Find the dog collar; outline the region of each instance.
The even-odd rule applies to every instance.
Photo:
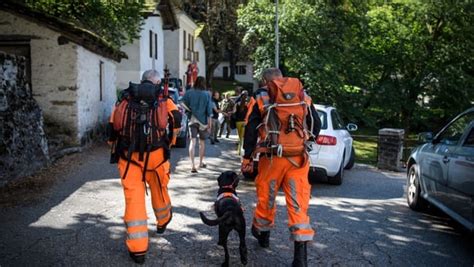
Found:
[[[229,192],[224,192],[220,194],[219,194],[216,200],[217,201],[221,200],[222,199],[227,197],[231,197],[232,198],[238,202],[240,202],[239,198],[233,193]]]

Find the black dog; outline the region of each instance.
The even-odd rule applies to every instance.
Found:
[[[240,240],[240,246],[239,246],[241,262],[245,265],[247,264],[247,249],[245,240],[246,230],[246,224],[242,208],[235,189],[237,187],[239,180],[237,174],[231,171],[225,171],[218,178],[218,183],[219,187],[217,199],[214,204],[215,212],[218,218],[214,220],[207,219],[201,211],[200,216],[203,222],[208,225],[211,226],[219,225],[219,238],[218,245],[224,246],[225,254],[225,261],[221,266],[229,266],[229,255],[227,245],[228,234],[234,229],[238,232]]]

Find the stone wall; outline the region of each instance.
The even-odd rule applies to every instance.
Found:
[[[397,129],[385,128],[379,130],[378,145],[378,160],[377,167],[381,169],[386,169],[395,171],[399,171],[402,167],[402,161],[401,163],[403,153],[404,133],[404,129]]]
[[[58,40],[60,34],[46,27],[10,13],[0,10],[0,33],[12,36],[29,36],[30,40],[29,43],[31,55],[31,84],[32,94],[44,113],[45,120],[56,124],[68,129],[73,137],[77,134],[77,107],[76,103],[77,91],[77,45],[70,43],[59,45]]]
[[[43,118],[42,111],[32,95],[29,87],[25,80],[25,58],[6,54],[0,51],[0,162],[0,186],[19,177],[30,175],[49,162],[48,149],[47,140],[43,128]]]

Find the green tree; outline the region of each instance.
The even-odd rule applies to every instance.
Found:
[[[40,12],[51,15],[72,23],[78,26],[89,30],[101,36],[113,46],[118,49],[123,45],[130,42],[139,37],[140,27],[143,19],[142,12],[145,6],[145,0],[129,1],[82,0],[24,0],[25,4],[34,9]]]
[[[372,127],[402,127],[408,130],[426,127],[422,122],[429,122],[435,127],[449,117],[474,104],[474,90],[470,89],[473,81],[473,4],[467,1],[454,4],[443,1],[378,1],[374,2],[339,0],[330,1],[316,0],[281,0],[280,12],[281,69],[288,75],[302,77],[316,102],[336,105],[347,118]],[[274,49],[274,2],[266,0],[253,0],[239,10],[239,24],[246,29],[245,45],[254,47],[252,55],[258,71],[273,65]]]

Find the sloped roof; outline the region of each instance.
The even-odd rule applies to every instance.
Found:
[[[114,60],[118,62],[123,58],[128,58],[127,54],[115,48],[111,44],[101,37],[93,32],[75,25],[74,24],[49,15],[34,10],[20,3],[9,0],[0,0],[0,9],[15,15],[20,16],[26,19],[40,24],[50,29],[60,33],[69,41],[76,43],[93,52],[100,55]]]
[[[159,11],[162,18],[163,25],[163,29],[166,30],[171,30],[173,31],[179,28],[179,23],[173,6],[169,0],[160,0],[159,5],[158,3],[157,10]]]

